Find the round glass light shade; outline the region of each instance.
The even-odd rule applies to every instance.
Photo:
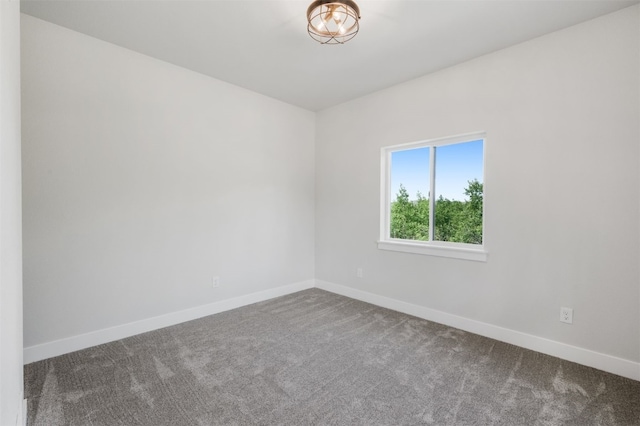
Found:
[[[359,27],[360,12],[358,7],[354,1],[348,0],[315,0],[309,7],[307,11],[308,25],[308,29],[309,35],[317,41],[323,44],[342,44],[351,39],[357,34]]]

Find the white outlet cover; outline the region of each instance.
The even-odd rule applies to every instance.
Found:
[[[560,321],[565,323],[572,324],[573,314],[573,308],[561,307],[560,316]]]

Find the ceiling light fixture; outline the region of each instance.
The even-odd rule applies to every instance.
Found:
[[[311,37],[322,44],[343,44],[353,38],[358,33],[360,14],[359,8],[355,2],[351,0],[316,0],[307,8],[308,32]]]

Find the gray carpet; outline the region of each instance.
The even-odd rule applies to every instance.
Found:
[[[29,402],[28,425],[424,425],[640,425],[640,382],[634,381],[316,289],[312,289],[257,304],[31,364],[25,366],[25,392]]]

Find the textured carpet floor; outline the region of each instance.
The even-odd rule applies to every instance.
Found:
[[[640,425],[640,382],[634,381],[316,289],[312,289],[257,304],[31,364],[25,366],[25,393],[29,400],[28,425],[406,425]]]

